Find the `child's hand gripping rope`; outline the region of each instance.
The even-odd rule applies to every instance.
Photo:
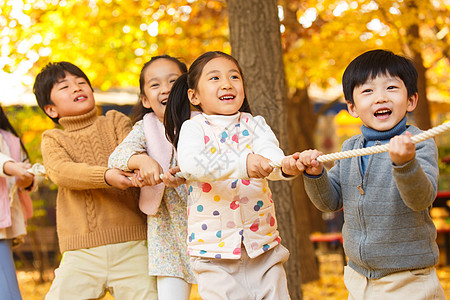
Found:
[[[383,145],[379,145],[366,148],[350,150],[348,151],[331,153],[331,154],[320,155],[317,159],[318,162],[328,162],[336,160],[348,158],[373,154],[385,152],[389,151],[389,144],[385,144]],[[412,144],[416,144],[440,134],[445,131],[450,129],[450,122],[447,122],[416,135],[411,137]],[[282,161],[270,161],[269,163],[271,167],[276,168],[282,168]],[[183,179],[183,174],[179,172],[174,175]],[[162,178],[163,174],[160,174],[161,178]]]
[[[36,163],[32,165],[32,167],[27,170],[30,173],[36,176],[45,176],[46,174],[45,168],[42,164],[38,163]]]
[[[320,155],[317,159],[318,162],[328,162],[336,160],[348,158],[373,154],[385,152],[389,151],[389,144],[385,144],[383,145],[379,145],[366,148],[350,150],[342,152],[338,152],[322,155]],[[449,121],[416,135],[411,137],[412,144],[416,144],[426,140],[442,133],[445,131],[450,129],[450,123]],[[281,162],[271,162],[272,167],[281,167]]]
[[[45,171],[45,167],[42,164],[36,163],[34,164],[33,164],[31,168],[27,169],[27,171],[35,176],[44,176],[46,175]],[[15,197],[13,197],[16,192],[18,188],[16,184],[15,183],[10,192],[10,194],[11,204],[14,198]],[[33,183],[33,185],[32,188],[34,185]]]
[[[389,151],[389,144],[382,145],[374,146],[368,148],[356,149],[342,152],[338,152],[319,156],[317,160],[320,162],[327,162],[336,160],[341,159],[367,155],[385,152]],[[440,134],[445,131],[450,129],[450,122],[447,122],[416,135],[411,137],[412,144],[416,144],[426,140]]]

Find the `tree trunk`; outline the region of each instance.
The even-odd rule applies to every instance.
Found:
[[[414,110],[413,115],[414,118],[418,127],[423,130],[427,130],[432,127],[431,122],[430,114],[429,101],[427,96],[426,83],[426,69],[423,63],[422,56],[420,52],[415,52],[414,55],[413,60],[418,73],[418,90],[419,98],[416,109]]]
[[[230,38],[233,54],[241,64],[246,80],[246,94],[255,115],[262,115],[278,137],[282,147],[287,153],[288,139],[286,109],[286,88],[281,46],[280,27],[276,0],[227,0],[228,5],[230,33]],[[309,240],[309,233],[299,226],[300,222],[295,221],[299,218],[295,213],[295,205],[292,194],[292,186],[290,182],[281,181],[270,183],[275,202],[279,224],[279,230],[284,243],[292,255],[285,265],[291,297],[293,299],[302,299],[300,261],[315,261],[313,246]],[[305,256],[300,257],[300,246],[310,250]]]
[[[289,132],[288,133],[290,153],[307,149],[315,148],[314,135],[316,131],[317,121],[318,116],[314,112],[312,102],[309,97],[307,89],[296,89],[296,92],[287,100],[287,111]],[[322,219],[322,212],[315,207],[309,199],[305,191],[302,178],[301,176],[293,181],[294,201],[296,208],[296,214],[304,233],[319,232],[325,232],[325,225]],[[311,266],[311,261],[302,260],[302,281],[307,282],[318,279],[319,276],[317,264],[316,265],[315,260]],[[299,251],[304,251],[306,247],[301,247]],[[304,257],[306,253],[301,253],[301,257]]]
[[[417,126],[422,130],[426,130],[431,128],[430,110],[426,87],[427,86],[426,79],[426,69],[424,65],[419,41],[421,41],[418,22],[419,18],[418,13],[418,8],[416,0],[410,0],[405,3],[414,13],[413,18],[416,22],[409,27],[407,33],[408,47],[411,53],[411,57],[418,72],[418,88],[419,100],[416,108],[413,114]]]
[[[313,103],[308,94],[308,85],[303,88],[296,88],[288,95],[287,99],[288,135],[290,153],[307,149],[315,149],[315,136],[319,115],[314,112]],[[306,195],[301,177],[293,181],[294,201],[296,205],[297,216],[302,223],[303,232],[325,232],[325,224],[322,218],[322,212],[317,209]],[[285,26],[284,37],[284,51],[288,52],[290,47],[300,39],[309,39],[304,36],[305,32],[303,28],[298,21],[296,8],[289,4],[289,0],[277,1],[283,6],[284,14],[283,26]],[[307,282],[317,279],[319,275],[316,262],[312,266],[310,261],[302,261],[302,282]],[[306,254],[301,253],[301,258]],[[300,248],[301,251],[305,248]]]

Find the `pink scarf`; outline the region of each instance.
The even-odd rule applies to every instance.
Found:
[[[7,187],[6,178],[0,176],[0,228],[5,228],[11,226],[11,214],[9,194]],[[11,133],[7,131],[0,129],[0,133],[8,146],[10,153],[11,157],[16,161],[20,161],[20,153],[21,147],[19,138],[15,136]],[[26,219],[31,218],[33,214],[32,201],[28,193],[19,191],[19,197],[22,207],[23,212]]]
[[[165,135],[165,127],[153,112],[151,113],[147,113],[143,118],[143,125],[146,142],[147,154],[159,163],[165,173],[169,169],[172,156],[175,150],[172,145],[167,139]],[[148,215],[155,215],[159,208],[164,192],[165,185],[162,183],[154,186],[146,186],[140,189],[140,193],[139,206],[141,210]]]

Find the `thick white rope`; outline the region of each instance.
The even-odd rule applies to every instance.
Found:
[[[317,161],[322,162],[328,162],[336,160],[354,157],[386,152],[389,150],[389,144],[385,144],[383,145],[379,145],[366,148],[350,150],[342,152],[338,152],[322,155],[317,158]],[[449,121],[416,135],[411,137],[412,143],[416,144],[423,141],[440,134],[445,131],[450,129],[450,121]],[[32,168],[28,169],[29,172],[37,176],[45,176],[45,169],[43,165],[37,163],[32,166]],[[273,168],[281,168],[281,161],[277,162],[271,161],[270,164]],[[174,176],[182,177],[180,172]],[[160,174],[160,178],[162,178],[163,174]]]
[[[389,144],[380,145],[359,149],[350,150],[342,152],[338,152],[322,155],[317,158],[317,161],[322,162],[328,162],[336,160],[348,158],[373,154],[385,152],[389,151]],[[449,121],[416,135],[412,136],[411,139],[412,143],[416,144],[423,141],[433,137],[445,131],[450,129],[450,121]],[[279,162],[270,162],[270,165],[275,168],[281,168],[281,161]]]
[[[323,162],[328,162],[341,159],[367,155],[385,152],[389,151],[389,144],[385,144],[383,145],[379,145],[366,148],[350,150],[342,152],[337,152],[329,154],[319,156],[316,161]],[[440,134],[445,131],[450,129],[450,122],[447,122],[440,125],[418,134],[411,137],[412,144],[416,144],[426,140]]]
[[[46,174],[45,168],[42,164],[38,163],[34,163],[31,168],[27,169],[28,172],[36,176],[45,176]]]

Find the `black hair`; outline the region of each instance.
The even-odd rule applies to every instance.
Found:
[[[26,155],[28,157],[29,157],[28,153],[21,139],[9,121],[1,105],[0,106],[0,129],[2,129],[6,131],[8,131],[14,135],[19,138],[20,144],[23,151]]]
[[[235,63],[242,77],[245,92],[245,83],[242,71],[237,60],[230,55],[219,51],[209,51],[198,57],[191,65],[188,72],[180,76],[173,85],[170,93],[165,112],[164,120],[164,124],[166,131],[166,135],[169,140],[174,146],[176,148],[178,143],[180,130],[183,122],[190,118],[191,106],[188,96],[188,90],[191,89],[196,90],[203,70],[205,65],[214,58],[223,57],[228,59]],[[252,113],[247,99],[245,95],[243,103],[238,111]],[[201,107],[195,104],[194,107],[201,111]]]
[[[354,104],[353,91],[355,88],[365,83],[369,78],[373,79],[379,75],[389,75],[394,77],[398,77],[404,82],[409,97],[418,92],[417,83],[418,75],[413,63],[410,59],[397,55],[390,51],[378,49],[365,52],[356,58],[349,64],[344,72],[342,80],[344,95],[347,102]]]
[[[146,113],[153,112],[153,108],[145,108],[142,103],[142,99],[145,95],[145,72],[148,67],[155,61],[161,59],[166,59],[171,61],[177,64],[182,74],[187,72],[187,68],[186,64],[182,62],[177,58],[167,55],[158,55],[160,56],[155,56],[145,63],[141,70],[139,80],[139,85],[140,89],[139,98],[138,102],[133,106],[132,112],[133,118],[133,122],[137,122],[137,121],[141,120]]]
[[[69,62],[62,61],[60,62],[51,62],[46,65],[40,72],[36,77],[35,82],[33,87],[33,91],[36,97],[39,106],[45,113],[45,106],[54,104],[50,97],[53,86],[60,80],[66,77],[66,72],[75,76],[85,79],[93,92],[93,89],[89,80],[87,76],[80,68],[73,64]],[[59,118],[53,118],[49,116],[55,123],[58,123]]]

